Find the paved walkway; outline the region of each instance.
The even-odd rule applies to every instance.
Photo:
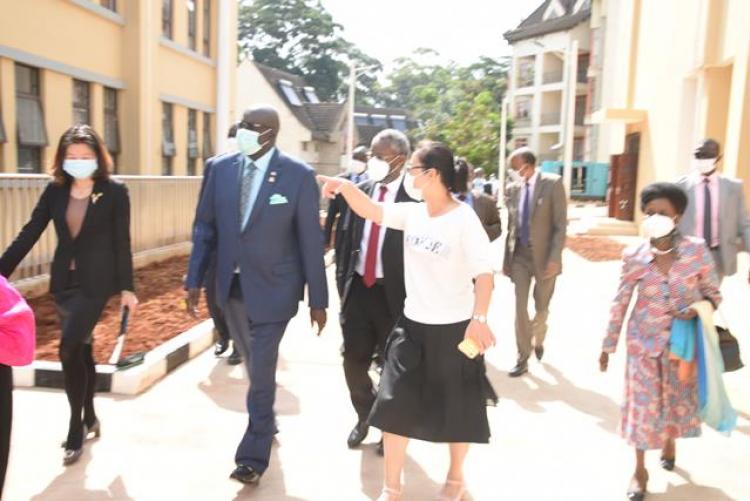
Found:
[[[355,419],[347,398],[338,350],[341,342],[334,307],[329,314],[333,323],[319,340],[312,335],[303,315],[293,321],[283,342],[279,375],[278,408],[280,432],[270,468],[258,488],[244,487],[228,479],[235,447],[245,424],[243,375],[241,368],[230,368],[207,352],[176,371],[150,391],[136,398],[104,396],[97,398],[104,436],[90,445],[80,463],[65,470],[58,445],[65,433],[67,408],[64,395],[59,391],[17,390],[12,453],[6,500],[231,500],[235,499],[356,501],[375,498],[382,482],[381,461],[373,449],[379,434],[373,431],[362,450],[348,450],[344,441]],[[608,374],[599,374],[597,363],[601,336],[618,276],[618,262],[590,263],[566,252],[565,267],[552,307],[551,324],[544,364],[532,363],[530,376],[514,381],[505,374],[514,361],[513,298],[509,281],[499,278],[490,319],[500,345],[488,355],[490,376],[502,400],[489,412],[493,434],[492,444],[473,448],[466,469],[472,500],[620,500],[624,495],[632,468],[632,452],[616,434],[623,377],[623,354],[615,355]],[[739,428],[730,439],[706,429],[704,437],[678,443],[678,468],[670,474],[658,468],[658,452],[649,456],[651,500],[750,500],[750,369],[726,376],[734,400],[742,415]],[[415,442],[410,446],[404,495],[405,500],[433,500],[448,464],[446,446]],[[746,313],[750,298],[750,288],[738,278],[725,283],[730,317],[746,348],[745,358],[750,360],[750,316]]]

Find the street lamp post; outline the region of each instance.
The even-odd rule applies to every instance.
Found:
[[[346,154],[346,162],[350,161],[352,157],[354,146],[354,123],[355,101],[355,93],[357,77],[361,74],[377,67],[377,65],[375,65],[364,67],[357,67],[355,62],[351,61],[349,65],[350,71],[348,98],[348,118],[347,131]]]

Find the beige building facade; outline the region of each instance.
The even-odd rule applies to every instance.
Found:
[[[593,0],[591,17],[593,54],[592,72],[596,81],[590,121],[601,126],[593,154],[598,161],[608,161],[611,156],[626,153],[631,145],[637,144],[637,179],[635,193],[648,183],[659,180],[674,180],[690,171],[693,150],[697,141],[707,136],[721,142],[723,153],[722,169],[726,175],[743,179],[746,197],[750,195],[750,3],[746,0]]]
[[[148,175],[196,175],[202,172],[203,159],[224,148],[226,131],[234,112],[235,73],[237,26],[237,3],[232,0],[36,0],[30,1],[0,0],[0,173],[46,173],[52,162],[59,137],[71,125],[82,122],[91,124],[104,139],[114,159],[116,173]]]

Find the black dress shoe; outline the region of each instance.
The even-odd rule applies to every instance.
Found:
[[[542,346],[535,346],[534,351],[537,360],[541,361],[543,357],[544,353],[544,347]]]
[[[366,422],[360,421],[355,426],[352,430],[348,438],[347,442],[348,448],[354,448],[360,445],[367,435],[369,430],[369,426]]]
[[[220,339],[215,345],[214,356],[218,357],[225,353],[227,350],[229,346],[229,340]]]
[[[238,365],[242,363],[242,358],[239,352],[236,347],[234,347],[232,352],[228,358],[226,362],[230,365]]]
[[[244,465],[238,465],[230,475],[230,478],[238,481],[245,484],[257,484],[261,478],[261,474],[256,471],[252,467]]]
[[[514,378],[522,375],[528,372],[528,365],[526,361],[519,361],[515,367],[509,372],[509,376]]]
[[[672,471],[674,470],[676,461],[675,458],[667,459],[669,458],[662,457],[661,460],[661,465],[664,470],[668,471]]]
[[[384,442],[382,438],[381,439],[378,444],[376,450],[377,455],[383,457],[384,455]]]

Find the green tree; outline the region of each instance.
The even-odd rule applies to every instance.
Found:
[[[342,28],[325,9],[319,0],[244,0],[240,3],[238,36],[240,49],[243,54],[251,54],[254,60],[266,65],[304,77],[309,84],[315,88],[320,99],[328,101],[337,100],[346,95],[346,78],[349,73],[348,61],[355,61],[360,66],[376,66],[358,79],[360,95],[370,100],[370,89],[376,89],[377,74],[382,68],[379,61],[367,55],[341,36]]]

